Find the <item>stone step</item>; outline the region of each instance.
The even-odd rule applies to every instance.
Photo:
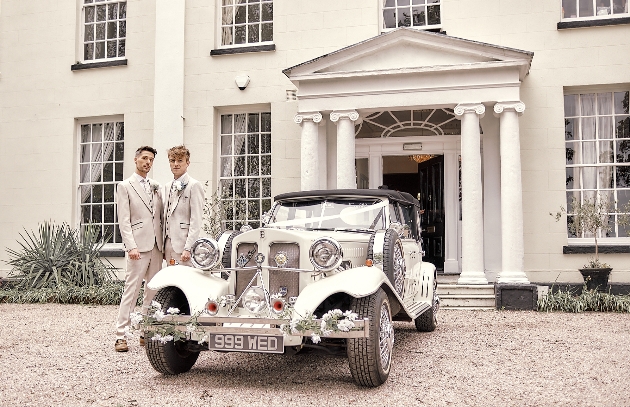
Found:
[[[468,296],[464,297],[444,297],[440,296],[440,309],[495,309],[495,300],[494,296],[490,297],[472,297]]]
[[[495,289],[494,285],[490,284],[482,285],[470,285],[448,284],[442,284],[438,283],[438,293],[440,296],[447,295],[491,295],[493,298],[495,294]]]
[[[490,284],[484,285],[469,285],[447,284],[438,284],[437,292],[440,298],[440,307],[443,309],[465,309],[469,310],[478,309],[495,309],[496,302],[495,297],[494,285]]]
[[[438,284],[456,284],[460,276],[459,272],[455,274],[449,274],[439,273],[438,272],[437,277]]]

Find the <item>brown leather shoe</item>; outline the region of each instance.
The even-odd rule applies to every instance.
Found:
[[[139,345],[143,347],[145,346],[145,340],[144,336],[140,336],[139,341]]]
[[[128,350],[128,348],[126,340],[122,339],[118,339],[115,343],[115,350],[118,352],[127,352]]]

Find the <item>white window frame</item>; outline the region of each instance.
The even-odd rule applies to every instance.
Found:
[[[125,18],[120,19],[120,3],[125,3],[125,10],[127,9],[128,4],[128,0],[79,0],[80,14],[79,27],[78,26],[80,42],[78,48],[78,60],[85,64],[109,61],[124,60],[126,59],[127,20],[128,12],[125,12]],[[97,41],[104,43],[104,58],[96,58],[96,29],[95,24],[86,23],[86,7],[105,6],[105,20],[103,21],[105,32],[103,41]],[[107,43],[112,40],[116,40],[116,57],[107,57]],[[93,43],[93,58],[87,60],[85,48],[86,41]],[[114,21],[116,22],[116,36],[113,38],[108,38],[109,23]],[[110,20],[110,12],[109,14],[110,5],[118,4],[117,18]],[[92,35],[91,40],[86,37],[86,25],[94,25],[94,29]],[[124,41],[124,55],[119,55],[120,41]],[[125,29],[124,36],[119,36],[120,32],[121,22],[123,22]],[[96,9],[94,19],[96,22]],[[92,1],[89,3],[84,3],[87,1]]]
[[[222,219],[227,230],[234,229],[239,229],[241,225],[248,224],[253,227],[259,227],[263,214],[270,209],[272,203],[271,144],[272,135],[271,120],[272,120],[270,107],[251,107],[218,112],[217,117],[218,138],[217,142],[218,160],[218,168],[217,175],[220,197],[226,210],[232,210],[231,216],[226,215],[226,219]],[[246,136],[243,148],[246,154],[235,154],[234,149],[235,136]],[[247,126],[250,115],[258,115],[258,121],[259,127],[258,132],[249,132]],[[246,115],[245,132],[236,131],[235,121],[236,115]],[[249,173],[248,157],[258,157],[258,174],[254,175]],[[248,138],[253,134],[258,134],[258,153],[250,152]],[[235,157],[245,156],[243,174],[235,174],[236,161]],[[234,193],[237,188],[237,182],[244,182],[245,196],[240,199],[236,199]],[[259,191],[258,196],[250,196],[250,180],[258,179]],[[247,206],[258,200],[258,218],[251,217]],[[239,216],[236,212],[236,201],[240,201],[241,205],[245,202],[245,217]],[[231,133],[223,129],[224,116],[231,116]],[[231,138],[232,149],[228,151],[223,148],[223,143]],[[268,116],[269,128],[263,128],[262,118],[263,114]],[[233,193],[226,198],[226,185],[231,183]],[[268,173],[263,173],[263,159],[268,165]],[[267,148],[263,149],[263,138],[268,141]],[[227,172],[223,167],[227,165],[231,169]],[[235,202],[231,206],[229,202]]]
[[[108,116],[81,118],[76,120],[76,177],[77,181],[76,198],[76,223],[80,229],[84,224],[83,206],[85,206],[83,192],[85,186],[103,186],[103,196],[108,188],[113,195],[107,200],[103,199],[102,203],[97,202],[90,206],[101,206],[101,226],[107,225],[112,227],[112,241],[105,244],[104,249],[123,248],[122,239],[114,233],[118,228],[116,187],[118,183],[124,179],[124,151],[125,147],[124,132],[124,118],[121,114],[114,116]],[[112,161],[105,161],[105,163],[112,163],[112,180],[103,180],[103,179],[92,181],[92,177],[87,175],[85,166],[91,171],[98,171],[102,174],[106,167],[98,164],[103,163],[102,156],[103,152],[107,153],[107,149],[98,149],[99,142],[92,139],[86,140],[82,131],[85,126],[90,126],[91,131],[94,125],[102,124],[101,135],[105,135],[105,124],[113,124],[113,142],[108,142],[102,138],[101,145],[105,142],[113,147],[112,152]],[[105,206],[113,205],[113,222],[105,222]],[[83,163],[83,155],[84,147],[90,148],[90,165]],[[122,125],[122,140],[117,133],[117,123]],[[100,156],[102,160],[92,161],[94,153]],[[122,144],[122,155],[120,149],[120,145],[116,148],[117,144]]]
[[[220,49],[239,48],[274,44],[273,38],[274,34],[273,28],[274,22],[273,0],[256,0],[256,2],[251,3],[246,0],[219,0],[216,2],[217,8],[217,21],[216,28],[217,48]],[[235,22],[236,14],[235,9],[232,14],[232,23],[224,25],[223,22],[223,9],[230,7],[235,8],[237,2],[240,2],[239,6],[246,7],[250,6],[261,5],[260,16],[260,21],[251,23],[248,21],[249,15],[246,15],[247,22],[243,24]],[[246,42],[241,44],[223,44],[223,27],[233,26],[246,26]],[[263,4],[271,4],[272,8],[271,30],[272,40],[262,41],[262,23],[269,23],[268,20],[262,21],[263,16],[262,7]],[[247,42],[249,35],[249,28],[254,25],[258,25],[259,41],[255,42]],[[232,30],[232,35],[234,35],[234,30]]]
[[[626,141],[630,144],[630,137],[618,138],[616,132],[618,120],[630,116],[628,113],[616,113],[614,107],[614,101],[615,93],[621,93],[630,91],[630,89],[618,88],[612,89],[565,91],[564,96],[580,95],[580,106],[582,95],[596,95],[595,106],[599,109],[597,99],[599,95],[612,94],[613,107],[610,113],[596,111],[591,115],[585,115],[579,110],[576,115],[566,114],[566,106],[564,115],[565,125],[565,148],[568,156],[570,147],[572,148],[574,160],[571,165],[565,157],[566,180],[566,194],[567,206],[570,217],[571,213],[569,206],[573,196],[582,201],[593,196],[602,196],[595,191],[607,191],[612,193],[612,199],[615,203],[615,208],[620,209],[617,204],[619,192],[623,192],[626,197],[630,196],[630,186],[622,187],[617,186],[616,174],[619,167],[626,167],[630,171],[630,162],[617,163],[617,141]],[[598,243],[602,245],[626,245],[630,243],[630,237],[617,237],[619,226],[615,219],[613,231],[613,237],[608,237],[599,232]],[[587,168],[596,168],[595,188],[584,187],[587,172],[580,171],[579,175],[569,169],[584,169]],[[593,143],[595,147],[594,155],[596,163],[586,163],[578,162],[585,154],[584,143]],[[593,237],[573,237],[567,229],[567,233],[569,245],[576,245],[593,244]],[[595,133],[594,138],[583,138],[584,119],[594,119]],[[600,117],[603,121],[612,116],[612,135],[608,138],[600,135],[601,130]],[[600,169],[611,167],[613,171],[610,175],[613,185],[603,187]],[[606,147],[606,143],[610,143],[612,150],[612,162],[606,161],[606,157],[611,157],[605,154],[601,149]],[[570,128],[574,134],[570,139],[567,134]],[[567,120],[574,121],[569,128]],[[609,216],[618,216],[612,212]],[[580,124],[575,126],[576,120]],[[571,189],[569,182],[573,184]]]
[[[591,20],[612,19],[617,18],[630,17],[629,8],[630,0],[626,0],[625,9],[623,12],[615,12],[614,7],[615,2],[620,0],[591,0],[593,5],[593,11],[594,15],[588,16],[579,16],[579,2],[585,0],[559,0],[560,4],[560,13],[561,21],[565,22],[574,21],[586,21]],[[576,14],[565,17],[564,4],[569,1],[575,3],[576,10]],[[598,4],[603,1],[609,3],[607,7],[603,7],[608,9],[608,14],[603,14],[604,10]]]
[[[409,8],[416,6],[438,6],[440,10],[440,23],[436,24],[428,25],[428,16],[425,13],[425,21],[427,25],[411,25],[407,27],[422,30],[436,30],[442,28],[444,19],[442,3],[447,0],[379,0],[379,23],[382,33],[391,31],[402,26],[393,27],[387,28],[385,26],[385,21],[384,14],[386,9],[391,9],[391,7],[386,7],[386,3],[393,2],[397,7],[408,7],[405,5],[398,5],[398,2],[402,2],[409,3]],[[417,2],[419,4],[411,4]],[[410,22],[413,24],[413,20]]]

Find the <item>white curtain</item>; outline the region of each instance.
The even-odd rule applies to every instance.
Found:
[[[102,169],[105,161],[113,161],[112,159],[115,143],[115,123],[104,123],[103,139],[101,143],[86,144],[82,146],[82,153],[81,162],[90,161],[91,165],[81,165],[80,174],[80,182],[83,184],[90,184],[96,182],[102,181]],[[88,185],[84,185],[81,189],[81,202],[86,203],[90,197],[92,188]],[[95,140],[94,131],[101,133],[103,124],[91,124],[92,137],[91,140]],[[86,155],[91,148],[91,159]],[[96,136],[100,140],[101,134]]]
[[[236,7],[241,4],[245,3],[245,0],[234,0],[234,6],[222,7],[222,45],[234,45],[234,18]]]

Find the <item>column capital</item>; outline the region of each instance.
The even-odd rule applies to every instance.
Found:
[[[294,118],[294,122],[297,124],[302,124],[304,120],[305,121],[311,121],[315,123],[319,123],[321,122],[323,118],[320,112],[306,112],[304,113],[300,113],[296,114]]]
[[[485,113],[485,106],[480,103],[461,103],[456,106],[454,110],[457,119],[461,119],[462,116],[467,113],[475,113],[480,116],[480,118],[484,117]]]
[[[346,111],[333,111],[330,115],[330,119],[331,121],[336,123],[339,119],[344,118],[346,118],[354,122],[358,120],[359,118],[359,114],[357,111],[353,110],[348,110]]]
[[[493,109],[495,117],[499,117],[504,110],[513,110],[520,116],[522,115],[525,109],[525,104],[520,101],[514,101],[512,102],[499,102],[495,104]]]

